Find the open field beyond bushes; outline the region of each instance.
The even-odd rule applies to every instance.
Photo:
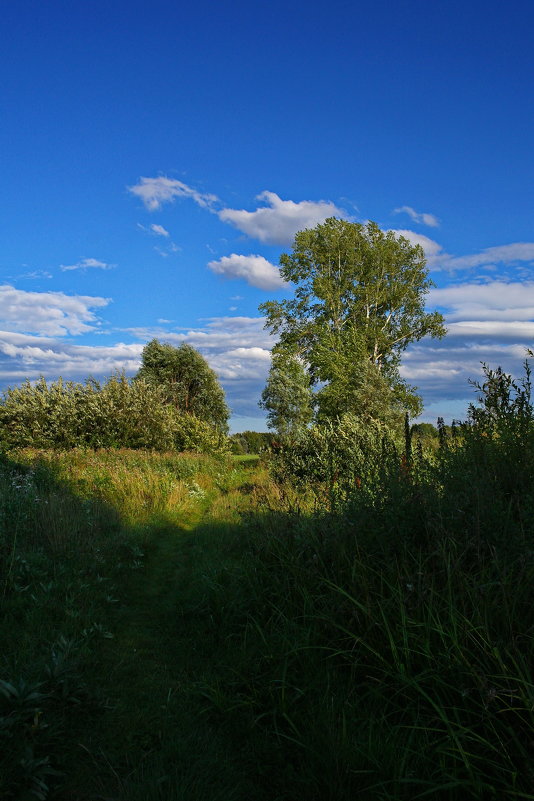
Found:
[[[0,799],[61,799],[65,801],[282,801],[457,799],[534,799],[534,574],[532,434],[503,443],[480,439],[406,469],[406,462],[370,493],[359,478],[341,492],[335,482],[305,487],[273,480],[262,461],[131,451],[12,451],[1,462],[0,606]]]

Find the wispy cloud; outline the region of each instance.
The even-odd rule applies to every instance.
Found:
[[[148,227],[140,223],[137,223],[137,227],[141,230],[145,232],[156,236],[169,237],[170,233],[162,226],[158,224],[152,224],[148,226]]]
[[[128,187],[128,191],[141,199],[145,206],[150,211],[158,210],[163,204],[173,202],[176,198],[185,197],[193,199],[195,203],[204,208],[210,208],[217,200],[216,195],[200,192],[178,180],[161,176],[156,178],[141,177],[139,183]]]
[[[393,229],[394,234],[403,236],[413,243],[421,245],[425,253],[428,265],[433,269],[447,271],[452,273],[475,268],[486,270],[493,270],[497,264],[506,267],[524,264],[534,267],[534,242],[522,242],[488,248],[474,254],[461,256],[455,256],[446,252],[438,242],[424,235],[408,229]]]
[[[150,229],[155,235],[160,236],[167,237],[167,239],[170,235],[168,231],[162,226],[157,224],[151,224]]]
[[[467,283],[452,285],[448,287],[430,290],[428,301],[435,306],[446,309],[448,320],[456,322],[461,320],[490,321],[494,322],[499,321],[529,321],[534,320],[534,281],[516,282],[491,281],[483,284],[475,283]]]
[[[53,274],[45,270],[35,270],[16,276],[17,280],[28,280],[51,279]]]
[[[439,220],[435,215],[428,213],[418,212],[411,207],[406,205],[394,209],[393,213],[395,214],[404,213],[409,215],[413,222],[425,225],[429,227],[439,227]]]
[[[260,255],[239,255],[234,253],[219,260],[209,262],[207,267],[215,273],[230,279],[242,278],[252,286],[267,290],[279,289],[288,286],[281,276],[278,268]]]
[[[107,263],[93,258],[87,258],[81,260],[74,264],[70,265],[60,265],[60,269],[63,271],[84,270],[92,268],[107,270],[114,268],[116,265]]]
[[[501,263],[509,265],[520,262],[534,263],[534,242],[519,242],[506,245],[492,247],[485,249],[478,253],[457,257],[449,256],[446,262],[446,268],[450,270],[459,270]]]
[[[30,381],[42,375],[52,381],[60,376],[76,380],[82,380],[91,375],[98,377],[107,377],[117,370],[123,370],[132,375],[139,367],[143,345],[137,342],[129,344],[120,343],[110,346],[98,346],[76,345],[70,342],[47,337],[22,335],[13,332],[0,330],[0,381],[5,384],[18,383],[29,377]]]
[[[102,297],[80,296],[70,296],[60,292],[32,292],[16,289],[9,285],[2,285],[0,289],[0,315],[1,325],[8,330],[50,336],[76,335],[93,330],[100,322],[93,310],[107,306],[111,300]]]
[[[534,342],[534,281],[493,281],[481,284],[473,281],[431,290],[428,297],[429,308],[439,308],[444,314],[448,331],[447,335],[442,341],[424,340],[411,346],[403,356],[401,374],[405,379],[418,385],[426,403],[439,405],[443,401],[464,401],[464,411],[455,413],[464,416],[467,404],[476,398],[468,379],[479,380],[482,374],[482,361],[493,367],[499,366],[511,373],[520,375],[527,348]]]
[[[290,200],[283,200],[275,192],[265,191],[257,196],[257,200],[264,201],[268,205],[258,208],[252,212],[244,210],[225,208],[218,212],[219,218],[224,222],[229,223],[245,234],[266,244],[289,245],[298,231],[308,228],[312,228],[333,216],[347,218],[347,213],[329,201],[305,201],[297,202]]]
[[[133,375],[140,367],[142,350],[147,341],[154,337],[177,346],[185,342],[198,349],[216,372],[226,391],[229,404],[235,413],[259,417],[257,403],[269,369],[273,339],[265,329],[263,318],[229,316],[207,319],[194,328],[169,328],[162,319],[160,326],[128,329],[128,334],[137,341],[112,345],[78,345],[69,340],[50,336],[39,336],[16,331],[0,330],[0,382],[4,385],[19,383],[26,378],[33,380],[42,375],[52,381],[60,375],[73,380],[84,380],[89,374],[102,379],[117,370],[124,370],[127,375]]]

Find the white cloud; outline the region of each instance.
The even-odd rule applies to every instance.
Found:
[[[287,283],[282,278],[278,268],[260,255],[239,255],[234,253],[219,260],[209,262],[207,267],[215,273],[230,279],[241,278],[245,280],[252,286],[267,290],[273,290],[287,287]]]
[[[534,344],[534,322],[518,321],[492,321],[468,320],[455,323],[451,323],[448,327],[448,331],[449,337],[476,338],[481,338],[492,341],[499,341],[509,340],[513,342],[522,342],[526,345]]]
[[[0,331],[0,380],[4,385],[18,383],[29,377],[30,381],[42,375],[51,381],[61,376],[73,380],[82,380],[91,375],[103,377],[111,375],[116,370],[125,370],[130,375],[138,369],[143,345],[139,343],[126,344],[120,343],[110,346],[94,346],[76,345],[64,340],[47,337],[30,336],[7,331]]]
[[[264,381],[270,365],[270,351],[259,347],[239,347],[212,356],[210,360],[211,365],[222,381],[241,381],[254,379]]]
[[[267,244],[288,245],[292,243],[295,234],[301,230],[314,227],[329,217],[333,216],[346,218],[347,214],[333,203],[328,201],[307,201],[295,202],[291,200],[282,200],[275,192],[265,191],[258,195],[256,199],[267,202],[267,206],[259,208],[252,212],[237,209],[225,208],[218,212],[218,216],[223,222],[227,222],[249,236]]]
[[[50,336],[77,335],[94,329],[99,322],[93,310],[109,305],[110,299],[88,296],[69,296],[59,292],[29,292],[16,289],[9,285],[2,285],[0,289],[0,326],[12,331],[29,332]]]
[[[150,226],[150,230],[155,234],[159,236],[168,237],[170,236],[169,232],[162,226],[157,224],[151,224]]]
[[[409,347],[402,358],[401,374],[405,379],[416,384],[428,404],[441,409],[445,401],[458,404],[464,401],[464,418],[468,403],[475,401],[476,394],[468,381],[482,378],[482,361],[494,368],[500,365],[506,371],[520,376],[527,347],[534,343],[534,281],[492,281],[484,283],[464,283],[431,290],[428,297],[428,307],[438,307],[443,311],[448,329],[447,336],[442,340],[424,340]]]
[[[115,265],[110,264],[93,258],[87,258],[82,260],[72,265],[60,265],[60,269],[63,271],[82,270],[89,268],[95,268],[107,270],[112,269]]]
[[[196,328],[175,328],[170,330],[154,327],[140,327],[125,329],[140,340],[147,341],[153,338],[159,338],[177,345],[186,342],[199,349],[206,355],[210,353],[216,353],[240,347],[259,347],[263,349],[270,349],[274,343],[274,339],[264,327],[265,322],[264,318],[240,316],[226,316],[206,319],[203,325]]]
[[[140,198],[149,211],[153,211],[157,210],[165,203],[173,202],[178,197],[187,197],[193,199],[195,203],[204,208],[210,208],[217,199],[215,195],[199,192],[181,181],[161,176],[156,178],[145,177],[141,177],[138,184],[128,187],[128,191]]]
[[[16,276],[17,280],[29,280],[50,279],[52,278],[52,274],[50,272],[43,270],[35,270],[33,271]]]
[[[518,262],[534,262],[534,243],[530,242],[520,242],[507,245],[491,247],[483,250],[479,253],[466,256],[456,257],[449,256],[446,263],[446,269],[454,270],[461,269],[466,269],[486,265],[492,265],[496,263],[512,264]]]
[[[443,251],[442,246],[437,242],[426,236],[407,229],[391,229],[396,236],[401,236],[407,239],[414,245],[420,245],[423,249],[429,267],[435,267],[444,258],[450,258]]]
[[[431,227],[439,227],[439,220],[435,215],[428,213],[421,213],[409,206],[401,206],[403,207],[396,208],[393,213],[405,213],[409,215],[413,221]]]
[[[428,299],[431,304],[447,309],[447,317],[451,322],[460,320],[491,321],[529,321],[534,319],[534,281],[516,282],[490,281],[482,284],[476,283],[458,284],[443,288],[430,290]]]
[[[475,254],[456,257],[444,251],[442,246],[434,240],[422,234],[406,229],[392,229],[394,234],[405,237],[413,244],[418,244],[422,246],[429,267],[435,270],[445,270],[451,272],[470,269],[477,267],[487,270],[494,270],[496,264],[502,264],[508,266],[523,262],[530,264],[534,267],[534,243],[524,242],[492,247]]]

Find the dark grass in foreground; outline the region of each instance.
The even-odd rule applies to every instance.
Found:
[[[235,801],[380,799],[384,801],[534,798],[534,685],[532,676],[534,625],[533,466],[532,427],[510,427],[494,437],[466,433],[462,443],[450,443],[439,459],[391,476],[378,491],[344,493],[335,513],[310,513],[305,494],[271,484],[260,467],[251,471],[231,463],[137,454],[27,454],[18,459],[34,466],[29,473],[6,461],[1,479],[3,499],[1,669],[4,680],[0,724],[0,797],[15,798]]]

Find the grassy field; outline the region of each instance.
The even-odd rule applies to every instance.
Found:
[[[62,799],[66,801],[248,801],[381,799],[534,799],[534,616],[534,565],[529,497],[522,513],[496,505],[487,520],[468,494],[455,499],[415,488],[378,509],[349,505],[334,515],[314,511],[313,497],[273,482],[259,461],[123,451],[74,451],[63,453],[25,451],[6,457],[1,466],[0,629],[0,797],[8,799]],[[484,533],[490,525],[495,536],[487,546]]]

